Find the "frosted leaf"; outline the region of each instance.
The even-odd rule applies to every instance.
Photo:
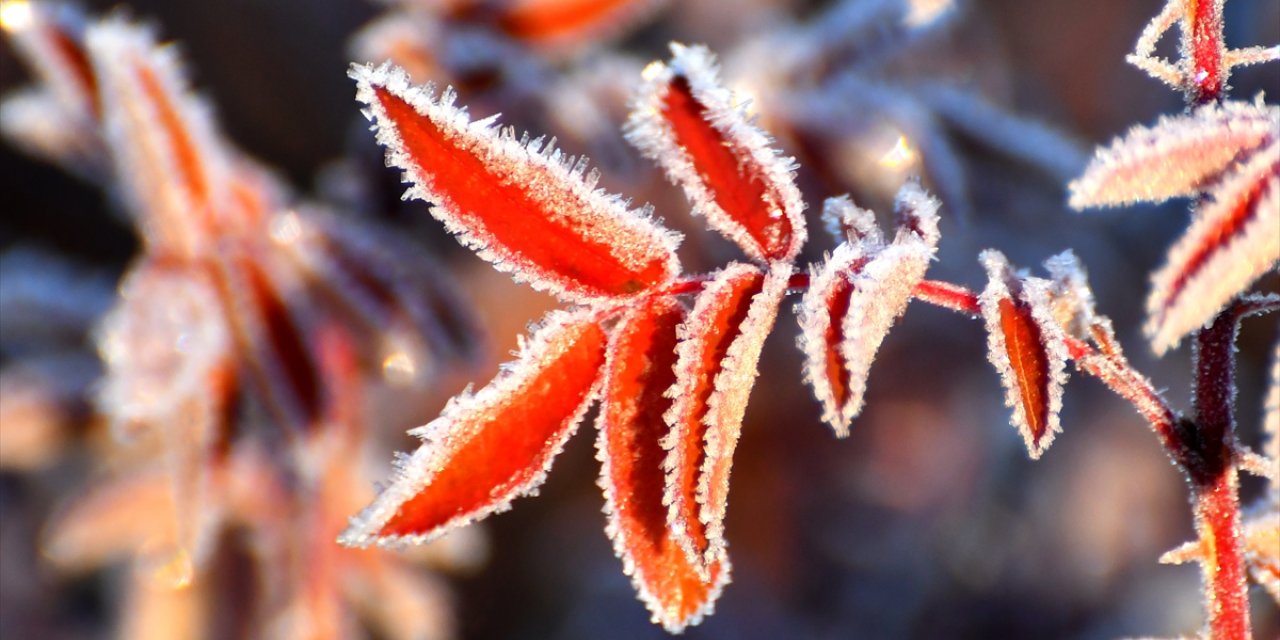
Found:
[[[1067,354],[1063,329],[1054,318],[1050,296],[1053,284],[1048,281],[1014,274],[1004,256],[996,250],[986,250],[979,256],[988,275],[988,285],[979,298],[988,336],[988,358],[999,374],[1005,390],[1005,404],[1013,409],[1012,421],[1023,436],[1031,457],[1037,460],[1060,430],[1059,415],[1062,404],[1062,389],[1068,377],[1065,369]]]
[[[520,0],[499,5],[492,19],[498,29],[514,39],[557,53],[573,52],[618,36],[644,20],[667,2],[663,0]]]
[[[851,243],[858,243],[864,239],[877,245],[883,244],[883,235],[876,221],[874,212],[859,207],[846,195],[837,197],[828,198],[824,203],[822,218],[827,231],[840,243],[847,241]]]
[[[1147,302],[1148,321],[1143,328],[1158,355],[1177,345],[1184,336],[1206,324],[1229,302],[1280,261],[1280,184],[1280,142],[1274,142],[1234,167],[1231,172],[1208,190],[1206,199],[1197,205],[1194,220],[1184,235],[1170,250],[1166,265],[1154,274],[1152,290]]]
[[[517,360],[507,365],[491,383],[474,394],[466,393],[451,400],[437,419],[413,432],[425,441],[410,457],[399,460],[391,483],[352,522],[338,540],[348,546],[376,545],[390,547],[429,541],[448,531],[509,508],[512,499],[534,492],[595,396],[605,356],[606,336],[591,311],[570,312],[552,312],[522,348]]]
[[[823,408],[823,420],[832,426],[838,437],[847,437],[851,420],[861,412],[870,367],[880,346],[891,327],[905,311],[915,288],[923,279],[938,242],[938,201],[931,198],[914,182],[908,182],[900,192],[896,207],[900,226],[893,241],[885,245],[877,228],[863,230],[863,237],[839,246],[831,257],[811,275],[811,285],[802,300],[800,349],[805,356],[805,376]],[[870,212],[862,216],[866,223]]]
[[[1067,335],[1084,340],[1091,338],[1091,329],[1098,320],[1093,293],[1088,282],[1086,271],[1071,249],[1049,258],[1043,264],[1049,274],[1052,285],[1050,292],[1051,306],[1054,317]]]
[[[655,621],[671,633],[678,633],[709,615],[731,571],[724,549],[702,577],[668,527],[667,508],[664,504],[664,451],[661,444],[670,430],[663,417],[674,402],[665,392],[676,382],[677,332],[686,315],[684,307],[674,298],[659,298],[633,307],[613,331],[606,368],[602,405],[599,413],[597,449],[602,468],[600,483],[606,499],[607,532],[625,570]]]
[[[709,568],[724,552],[724,521],[727,509],[731,467],[748,401],[758,375],[758,363],[764,342],[773,328],[778,310],[786,293],[792,270],[789,264],[774,264],[766,276],[759,292],[752,297],[745,319],[733,329],[737,334],[728,348],[715,376],[712,393],[707,403],[706,419],[705,455],[698,482],[697,500],[700,506],[699,519],[705,524],[710,546],[703,555],[703,567]]]
[[[1113,206],[1145,201],[1160,202],[1170,198],[1193,195],[1215,180],[1241,154],[1280,138],[1280,107],[1263,105],[1260,100],[1254,103],[1236,102],[1205,105],[1186,115],[1162,117],[1153,127],[1136,126],[1105,148],[1100,148],[1082,176],[1069,185],[1071,206],[1078,209],[1099,206]]]
[[[150,245],[186,257],[207,251],[208,237],[218,212],[223,210],[229,195],[225,189],[230,171],[228,151],[220,141],[208,106],[190,94],[174,48],[157,46],[153,32],[115,17],[93,24],[86,33],[86,46],[99,83],[106,140],[127,207],[140,218],[140,225]]]
[[[713,55],[703,46],[686,47],[673,42],[671,63],[654,62],[644,71],[644,83],[633,101],[631,115],[626,126],[628,140],[663,168],[670,180],[682,187],[696,214],[705,216],[710,226],[737,244],[751,258],[763,261],[792,261],[806,240],[803,202],[794,181],[795,162],[772,147],[773,142],[746,112],[746,106],[723,85]]]
[[[544,150],[540,139],[526,146],[509,131],[499,131],[491,120],[471,122],[465,112],[453,106],[452,91],[436,98],[428,88],[410,88],[405,72],[387,65],[377,68],[356,65],[349,73],[358,83],[358,95],[377,123],[378,139],[387,149],[388,164],[403,169],[413,185],[407,195],[432,202],[431,213],[483,258],[538,288],[573,301],[626,297],[666,285],[680,272],[675,252],[677,237],[650,218],[647,210],[632,210],[618,198],[594,189],[594,178],[586,174],[586,162],[565,155],[550,144]]]
[[[727,500],[729,473],[748,398],[757,374],[756,366],[763,341],[770,331],[790,275],[790,267],[781,262],[767,274],[749,264],[733,263],[718,272],[698,296],[694,308],[680,329],[675,383],[667,393],[674,401],[664,417],[671,430],[661,443],[668,453],[663,465],[667,473],[664,501],[668,506],[668,522],[677,541],[700,574],[706,575],[708,567],[724,551],[723,520]]]

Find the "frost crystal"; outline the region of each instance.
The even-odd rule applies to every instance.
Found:
[[[668,453],[663,465],[667,473],[664,501],[668,506],[668,521],[683,550],[702,575],[724,550],[723,525],[733,451],[737,443],[748,397],[754,385],[761,346],[773,323],[791,273],[789,265],[779,264],[768,274],[749,264],[734,263],[719,271],[698,297],[692,312],[680,328],[675,383],[666,394],[675,401],[664,417],[671,430],[661,443]]]
[[[1143,201],[1160,202],[1170,198],[1193,195],[1215,179],[1241,154],[1280,138],[1280,108],[1259,103],[1231,102],[1203,106],[1188,115],[1162,117],[1153,127],[1134,126],[1124,137],[1115,139],[1107,148],[1100,148],[1082,176],[1069,184],[1071,206],[1078,208],[1124,205]]]
[[[1038,459],[1060,430],[1059,415],[1062,404],[1062,389],[1068,377],[1065,369],[1067,354],[1064,331],[1054,317],[1051,299],[1052,282],[1014,274],[1004,256],[996,250],[982,251],[980,259],[988,275],[988,285],[979,298],[988,336],[988,357],[999,374],[1006,393],[1005,404],[1013,409],[1013,423],[1022,433],[1032,459]]]
[[[550,465],[576,427],[595,396],[605,356],[606,335],[591,311],[552,312],[524,346],[516,361],[504,367],[496,379],[474,395],[466,393],[451,400],[439,418],[413,432],[425,441],[411,456],[397,460],[395,478],[366,509],[356,516],[338,541],[347,546],[379,545],[389,547],[429,541],[448,531],[509,508],[512,499],[533,492],[541,484]]]
[[[842,226],[849,230],[850,241],[839,246],[831,257],[811,274],[811,285],[800,305],[801,338],[798,345],[805,356],[805,376],[823,407],[823,420],[832,426],[838,437],[847,437],[851,420],[861,412],[870,367],[886,334],[906,309],[916,285],[922,281],[938,241],[937,212],[940,205],[913,182],[908,182],[900,191],[896,205],[899,228],[893,241],[885,244],[871,212],[855,208],[847,198],[828,200],[824,215],[843,220]]]
[[[655,621],[673,634],[699,622],[704,615],[709,615],[730,572],[729,561],[724,551],[709,565],[705,581],[668,528],[667,509],[663,504],[664,482],[663,461],[666,455],[660,443],[670,429],[662,417],[673,402],[665,393],[675,381],[677,331],[686,314],[683,306],[673,298],[660,298],[632,309],[615,328],[609,349],[602,404],[598,420],[598,456],[602,462],[601,485],[605,493],[608,522],[606,530],[623,565]]]
[[[1167,264],[1152,276],[1153,286],[1147,302],[1148,321],[1144,328],[1158,354],[1176,345],[1182,337],[1208,323],[1222,307],[1280,261],[1280,159],[1280,142],[1273,142],[1245,162],[1236,165],[1232,172],[1208,190],[1206,199],[1197,205],[1193,223],[1184,235],[1170,250]]]
[[[471,122],[466,112],[453,106],[454,93],[432,96],[430,88],[410,88],[405,71],[386,65],[377,68],[355,65],[349,73],[358,83],[358,98],[368,106],[370,117],[377,122],[378,141],[386,147],[388,164],[405,170],[406,179],[415,185],[406,194],[432,202],[431,213],[484,259],[536,287],[572,301],[627,297],[668,284],[680,271],[674,251],[678,238],[651,218],[648,210],[630,210],[622,200],[595,189],[596,173],[586,174],[586,159],[573,159],[540,138],[531,142],[517,141],[512,130],[498,130],[492,119]]]
[[[763,261],[792,261],[806,240],[803,201],[794,182],[795,162],[772,147],[772,140],[757,126],[735,96],[723,86],[713,55],[704,47],[671,44],[672,58],[669,65],[654,61],[644,72],[645,82],[635,98],[627,128],[627,139],[664,169],[669,179],[682,187],[696,214],[705,216],[709,225],[739,245],[751,258]]]

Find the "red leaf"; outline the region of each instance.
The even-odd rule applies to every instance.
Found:
[[[689,558],[703,574],[724,550],[723,523],[727,501],[729,473],[748,398],[754,384],[760,349],[770,330],[790,276],[790,267],[784,265],[767,274],[748,264],[734,263],[721,270],[700,294],[694,308],[680,330],[679,354],[676,369],[677,382],[668,392],[675,401],[665,417],[672,430],[662,444],[669,452],[664,465],[668,472],[665,501],[669,503],[668,522]]]
[[[646,82],[634,104],[628,126],[628,138],[648,157],[661,164],[671,181],[682,186],[696,213],[707,217],[709,225],[739,245],[753,259],[769,261],[792,261],[805,242],[804,204],[794,183],[794,162],[770,146],[771,140],[743,112],[721,81],[712,56],[705,47],[689,47],[673,44],[670,66],[655,62],[645,72]]]
[[[1153,287],[1147,303],[1149,319],[1144,328],[1158,354],[1177,344],[1183,336],[1205,325],[1229,302],[1280,261],[1280,159],[1280,143],[1273,142],[1240,164],[1217,184],[1207,190],[1208,198],[1197,206],[1195,220],[1182,238],[1170,250],[1168,263],[1153,276]]]
[[[844,229],[850,241],[841,244],[827,261],[812,273],[811,284],[800,305],[802,334],[799,344],[805,356],[805,376],[823,407],[823,420],[831,425],[839,438],[848,435],[850,422],[861,410],[870,368],[884,338],[910,302],[914,289],[923,279],[939,239],[937,211],[941,203],[927,195],[917,184],[909,181],[900,191],[896,205],[900,222],[894,241],[886,243],[875,224],[874,213],[856,208],[848,199],[829,198],[823,214]]]
[[[499,132],[490,121],[470,123],[465,113],[452,106],[452,91],[436,99],[427,90],[410,88],[404,71],[385,65],[377,69],[355,66],[350,73],[359,83],[359,97],[377,120],[379,141],[388,148],[388,163],[403,169],[415,186],[408,193],[432,202],[431,212],[484,258],[536,287],[573,301],[630,296],[668,284],[679,272],[674,236],[648,217],[648,211],[629,210],[618,198],[594,189],[595,173],[585,177],[586,159],[576,161],[538,140],[526,145],[516,141],[510,131]]]
[[[1058,415],[1062,402],[1062,387],[1067,379],[1065,333],[1054,317],[1050,295],[1052,284],[1043,279],[1014,276],[1003,254],[990,250],[982,252],[981,258],[989,277],[988,287],[979,298],[988,333],[988,357],[999,373],[1006,390],[1006,405],[1014,408],[1013,421],[1023,435],[1032,459],[1038,458],[1049,445],[1060,428]]]
[[[602,465],[601,485],[605,491],[608,532],[617,553],[655,621],[672,633],[678,633],[710,613],[723,585],[729,581],[729,561],[723,553],[710,566],[706,580],[688,558],[668,526],[667,509],[663,504],[664,486],[663,460],[666,454],[660,443],[670,430],[662,417],[673,403],[664,393],[675,383],[677,330],[685,317],[685,310],[675,299],[663,298],[632,310],[617,326],[610,346],[603,403],[600,412],[598,450]]]
[[[352,523],[339,540],[349,546],[384,545],[425,542],[455,528],[508,508],[511,500],[534,491],[542,482],[554,458],[574,430],[592,400],[605,358],[606,335],[591,311],[575,313],[553,312],[524,348],[517,361],[505,367],[503,373],[478,393],[454,398],[437,420],[413,432],[426,441],[412,456],[398,459],[395,479]]]

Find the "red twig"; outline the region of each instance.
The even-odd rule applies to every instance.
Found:
[[[1189,103],[1197,105],[1219,100],[1224,97],[1228,69],[1223,60],[1224,45],[1222,11],[1223,0],[1190,0],[1184,16],[1183,38],[1190,40],[1183,45],[1192,57],[1192,74],[1188,97]]]

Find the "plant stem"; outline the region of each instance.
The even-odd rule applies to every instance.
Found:
[[[1223,59],[1225,50],[1222,13],[1225,0],[1183,0],[1187,6],[1183,19],[1183,50],[1190,53],[1191,63],[1187,100],[1190,105],[1198,105],[1220,100],[1225,94],[1228,69]]]
[[[1234,381],[1235,339],[1240,319],[1249,312],[1250,302],[1243,300],[1234,303],[1221,312],[1210,326],[1197,333],[1195,341],[1194,420],[1178,430],[1185,448],[1179,461],[1192,485],[1196,526],[1201,543],[1204,595],[1208,610],[1209,637],[1219,640],[1250,638],[1250,624],[1235,454]]]

